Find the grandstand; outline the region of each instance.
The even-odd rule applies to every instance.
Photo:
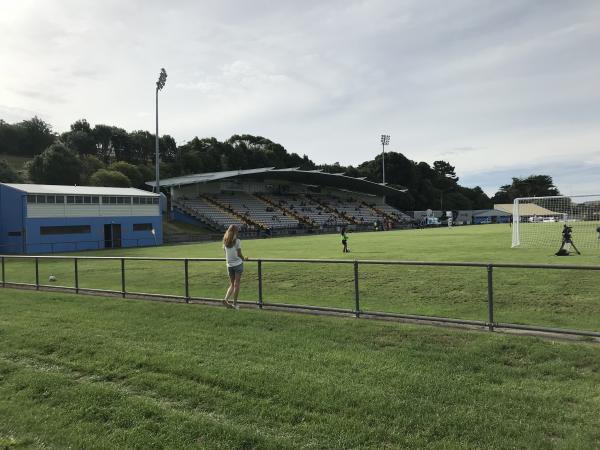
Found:
[[[243,227],[244,223],[242,219],[229,212],[220,209],[216,206],[210,203],[205,199],[199,197],[191,200],[181,200],[177,206],[190,216],[199,220],[209,227],[216,227],[234,225],[241,227]]]
[[[161,180],[161,186],[170,189],[170,207],[173,218],[186,221],[193,219],[215,231],[222,231],[233,223],[246,232],[265,232],[271,234],[289,234],[301,232],[326,231],[345,226],[351,229],[371,229],[375,226],[388,228],[408,226],[413,219],[385,202],[387,198],[403,195],[406,190],[343,175],[325,173],[319,170],[311,170],[262,168],[256,169],[198,174]],[[151,187],[155,182],[148,182]]]

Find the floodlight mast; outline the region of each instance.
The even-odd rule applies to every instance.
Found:
[[[390,135],[381,134],[382,154],[382,172],[383,176],[382,180],[382,184],[385,185],[385,145],[389,145],[390,139]]]
[[[159,166],[159,140],[158,117],[158,92],[164,88],[167,78],[167,74],[164,68],[161,68],[158,80],[156,83],[156,124],[155,147],[155,192],[160,193]]]

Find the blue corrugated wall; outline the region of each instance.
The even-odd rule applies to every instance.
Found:
[[[121,247],[130,247],[162,245],[162,224],[161,217],[154,216],[142,217],[127,217],[53,218],[36,218],[26,219],[27,237],[27,253],[66,252],[84,250],[93,250],[105,248],[104,224],[121,224]],[[40,226],[65,226],[90,225],[91,233],[80,234],[40,235]],[[133,231],[133,224],[151,223],[155,231],[156,237],[149,231]]]
[[[26,195],[22,192],[0,184],[0,253],[22,253],[24,249],[23,241],[24,239],[24,222]],[[9,234],[13,234],[21,232],[21,236],[10,236]]]

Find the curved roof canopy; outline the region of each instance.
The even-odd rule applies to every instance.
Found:
[[[192,184],[210,182],[232,178],[251,178],[283,180],[304,184],[323,186],[328,186],[350,191],[382,196],[396,196],[408,190],[402,187],[397,188],[369,181],[363,178],[356,178],[347,176],[342,173],[333,174],[323,172],[319,170],[301,170],[297,168],[278,169],[268,167],[256,169],[217,172],[189,175],[160,180],[161,187],[175,187]],[[154,187],[156,181],[149,181],[147,185]]]

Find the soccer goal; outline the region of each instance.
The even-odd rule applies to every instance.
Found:
[[[600,194],[596,195],[554,196],[542,197],[527,197],[515,199],[513,204],[512,239],[512,247],[542,247],[559,248],[562,242],[564,227],[566,225],[572,228],[571,233],[573,241],[578,248],[587,248],[600,249]]]

